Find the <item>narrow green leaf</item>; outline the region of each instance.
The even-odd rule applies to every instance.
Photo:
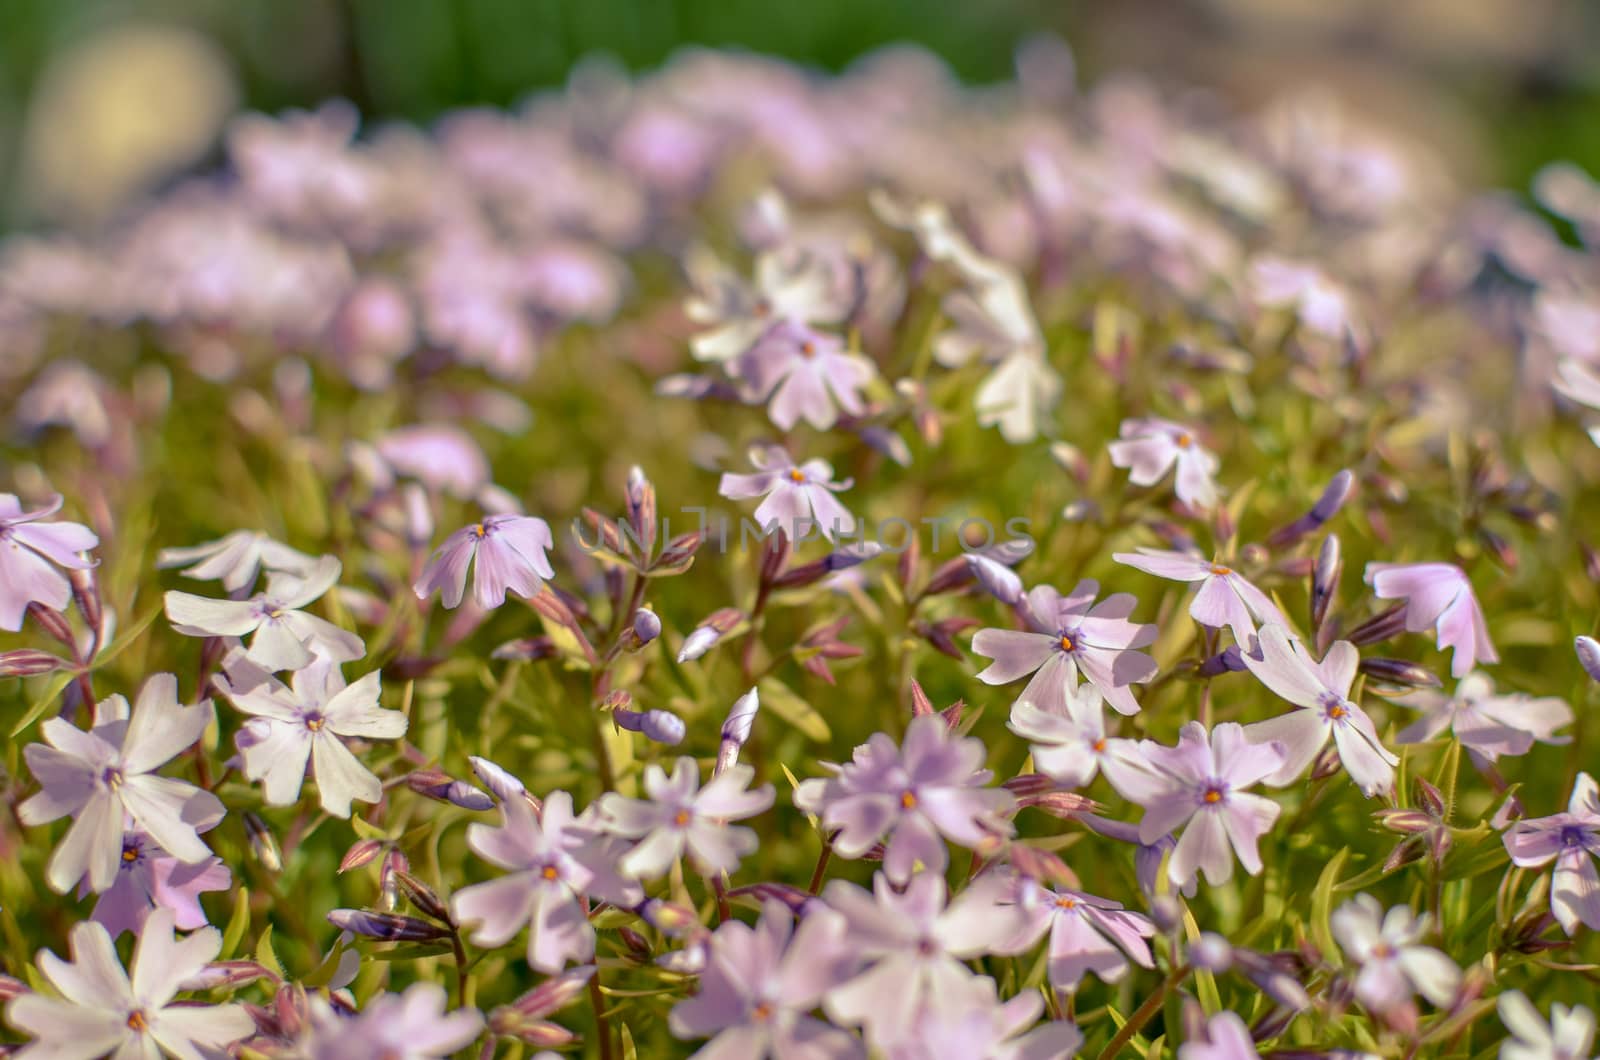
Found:
[[[1309,929],[1313,940],[1325,958],[1331,960],[1337,949],[1332,935],[1330,922],[1333,891],[1344,863],[1349,853],[1349,847],[1344,847],[1330,859],[1320,875],[1313,891]]]
[[[776,678],[768,677],[758,683],[762,706],[776,715],[815,742],[827,742],[831,737],[831,731],[827,723],[813,707],[785,684]]]
[[[31,704],[28,710],[11,731],[10,735],[14,738],[38,721],[52,706],[65,688],[75,678],[71,672],[63,672],[52,675],[46,684],[44,692]]]
[[[282,965],[275,953],[272,943],[272,926],[270,922],[264,929],[258,941],[254,956],[256,962],[271,970],[281,978],[286,977]]]
[[[231,959],[238,953],[240,945],[248,929],[250,921],[249,889],[241,886],[235,900],[235,904],[224,934],[222,947],[220,953],[220,959],[225,960]]]

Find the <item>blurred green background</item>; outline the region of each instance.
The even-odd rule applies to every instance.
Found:
[[[177,171],[214,157],[221,123],[238,106],[273,111],[343,95],[372,117],[425,121],[464,103],[510,105],[533,90],[560,84],[583,56],[606,52],[633,69],[649,69],[686,44],[742,47],[834,70],[882,44],[909,41],[931,48],[969,81],[1007,78],[1017,42],[1048,31],[1068,40],[1087,82],[1121,69],[1145,73],[1167,83],[1204,85],[1245,108],[1287,88],[1313,84],[1331,88],[1358,108],[1390,117],[1451,152],[1472,179],[1523,189],[1540,164],[1563,156],[1600,171],[1600,4],[1571,0],[979,0],[812,0],[794,5],[758,0],[0,0],[0,222],[9,227],[49,221],[90,224]]]

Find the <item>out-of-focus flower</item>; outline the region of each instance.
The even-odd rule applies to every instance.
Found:
[[[445,608],[457,608],[463,599],[469,565],[474,563],[473,594],[475,603],[486,611],[503,605],[508,590],[529,599],[539,594],[545,580],[555,576],[547,554],[554,544],[550,528],[544,519],[511,515],[493,515],[455,532],[434,552],[413,589],[420,600],[438,590]]]
[[[1595,1015],[1589,1008],[1551,1003],[1549,1023],[1542,1019],[1532,1002],[1520,991],[1512,990],[1499,994],[1497,1006],[1501,1021],[1515,1039],[1501,1044],[1499,1060],[1590,1060],[1596,1029]]]
[[[1348,294],[1316,265],[1266,255],[1250,263],[1250,293],[1255,301],[1268,307],[1294,310],[1301,326],[1326,339],[1342,342],[1358,328]]]
[[[1588,773],[1580,773],[1576,779],[1566,812],[1517,822],[1503,836],[1504,845],[1513,863],[1524,868],[1538,868],[1554,860],[1555,865],[1550,894],[1551,911],[1568,935],[1574,934],[1579,923],[1600,930],[1600,874],[1596,871],[1595,858],[1600,857],[1600,788]]]
[[[138,935],[151,912],[161,908],[173,910],[176,928],[188,931],[206,926],[208,921],[198,899],[201,893],[227,890],[232,882],[231,870],[215,855],[190,865],[162,849],[148,834],[138,829],[127,829],[122,838],[122,850],[115,882],[99,897],[91,917],[105,927],[114,939],[128,930]],[[196,831],[205,831],[216,823],[216,819],[196,822]]]
[[[1356,648],[1346,640],[1334,643],[1320,662],[1314,661],[1300,642],[1290,640],[1280,625],[1264,626],[1259,637],[1260,658],[1247,651],[1242,656],[1244,663],[1268,689],[1302,709],[1244,727],[1247,738],[1256,743],[1278,743],[1286,755],[1280,768],[1265,778],[1269,784],[1286,785],[1301,775],[1332,736],[1346,770],[1368,798],[1391,789],[1398,758],[1383,746],[1370,718],[1361,707],[1347,697],[1360,661]]]
[[[124,970],[106,928],[92,920],[76,924],[70,936],[71,962],[43,950],[38,957],[39,971],[63,995],[59,998],[28,992],[12,999],[6,1007],[7,1022],[36,1039],[17,1055],[27,1057],[154,1057],[161,1053],[182,1058],[222,1055],[228,1046],[254,1032],[256,1025],[242,1004],[198,1005],[173,1001],[183,984],[219,954],[223,938],[214,928],[206,927],[179,940],[175,938],[173,912],[163,909],[151,914],[134,950],[132,980]]]
[[[337,663],[322,658],[294,674],[288,686],[254,666],[247,655],[233,657],[225,663],[226,675],[215,678],[218,689],[240,711],[252,716],[236,736],[247,779],[261,782],[266,802],[277,807],[297,803],[309,764],[313,766],[321,807],[334,816],[349,817],[352,799],[375,804],[382,796],[382,783],[347,747],[342,738],[399,739],[408,728],[404,713],[379,707],[380,673],[374,670],[348,686]]]
[[[451,913],[459,923],[471,926],[475,944],[498,948],[528,925],[527,961],[534,969],[554,975],[569,962],[587,962],[594,954],[595,932],[580,903],[580,896],[593,895],[626,907],[636,905],[644,897],[637,885],[617,875],[609,866],[607,852],[597,847],[594,832],[574,817],[571,795],[560,790],[550,793],[538,814],[520,797],[503,802],[504,825],[494,828],[477,822],[468,827],[468,842],[473,851],[509,874],[456,891],[451,900]]]
[[[1452,648],[1452,676],[1459,679],[1470,673],[1479,662],[1497,663],[1498,656],[1489,636],[1486,620],[1465,572],[1453,564],[1437,563],[1398,564],[1369,563],[1363,577],[1380,599],[1402,599],[1406,601],[1405,622],[1407,631],[1418,632],[1434,628],[1439,648]]]
[[[1150,656],[1136,650],[1153,643],[1158,634],[1157,626],[1127,621],[1138,601],[1129,593],[1116,593],[1095,605],[1099,584],[1085,578],[1065,598],[1049,585],[1037,586],[1027,594],[1024,611],[1032,632],[993,628],[981,630],[973,637],[972,651],[994,661],[976,676],[985,683],[997,686],[1033,674],[1020,697],[1051,713],[1065,715],[1067,693],[1077,686],[1080,671],[1118,712],[1127,715],[1139,711],[1130,686],[1153,678],[1157,668]]]
[[[1483,672],[1474,672],[1461,679],[1453,695],[1427,688],[1392,698],[1394,702],[1423,712],[1423,717],[1399,733],[1398,742],[1408,744],[1431,740],[1447,729],[1468,749],[1492,762],[1501,755],[1517,756],[1528,753],[1535,741],[1552,744],[1568,744],[1572,737],[1555,735],[1555,730],[1573,721],[1573,710],[1565,701],[1555,697],[1532,697],[1520,692],[1495,696],[1492,680]]]
[[[758,399],[770,401],[769,415],[774,425],[787,432],[802,419],[818,431],[832,428],[840,412],[859,417],[865,409],[861,391],[876,375],[871,361],[846,349],[842,340],[833,335],[812,333],[793,335],[794,325],[780,324],[767,333],[747,355],[746,378]]]
[[[754,928],[732,919],[722,923],[710,937],[708,961],[694,996],[675,1005],[668,1016],[672,1033],[679,1038],[713,1038],[698,1055],[760,1060],[767,1058],[808,1057],[842,1060],[865,1057],[866,1051],[859,1039],[810,1015],[828,992],[847,978],[856,965],[855,947],[846,939],[846,920],[827,907],[808,910],[796,926],[793,914],[779,902],[767,901]]]
[[[36,602],[54,611],[64,611],[71,599],[69,580],[57,568],[88,569],[96,563],[84,554],[99,543],[98,537],[84,525],[68,522],[38,522],[61,509],[62,499],[58,494],[42,508],[25,510],[15,494],[0,494],[0,587],[0,628],[13,632],[20,631],[28,605]]]
[[[181,572],[187,577],[199,580],[219,580],[226,591],[235,593],[253,586],[259,570],[293,575],[302,578],[310,576],[317,567],[317,559],[276,541],[262,531],[237,530],[217,540],[194,546],[161,549],[155,562],[158,570],[194,564]]]
[[[1185,885],[1202,870],[1211,884],[1225,883],[1232,876],[1234,853],[1249,874],[1258,874],[1263,867],[1256,844],[1276,820],[1282,808],[1270,799],[1244,791],[1281,769],[1285,752],[1279,743],[1251,743],[1238,723],[1220,723],[1209,734],[1201,723],[1193,720],[1182,727],[1177,746],[1169,748],[1145,740],[1140,746],[1148,769],[1127,796],[1146,810],[1139,827],[1139,842],[1148,844],[1186,824],[1168,863],[1168,877],[1174,884]]]
[[[823,890],[823,900],[847,921],[846,939],[866,968],[826,994],[823,1008],[836,1023],[865,1027],[870,1042],[881,1045],[898,1041],[914,1028],[920,1015],[937,1007],[962,1005],[982,981],[961,962],[990,951],[993,933],[989,896],[969,888],[946,908],[947,890],[943,876],[936,870],[913,876],[902,891],[897,891],[886,874],[877,873],[871,893],[847,881],[834,880]]]
[[[617,867],[626,876],[649,879],[665,875],[686,851],[701,873],[733,873],[741,858],[753,852],[759,843],[753,830],[729,826],[727,822],[754,816],[771,807],[776,793],[770,785],[746,791],[755,773],[750,766],[733,766],[700,788],[698,766],[693,758],[679,757],[670,778],[658,764],[647,765],[642,778],[648,800],[631,799],[609,792],[596,804],[603,830],[638,842],[618,860]]]
[[[1082,1034],[1067,1020],[1054,1020],[1035,1027],[1045,1003],[1037,991],[1023,992],[1001,1003],[993,979],[978,976],[969,991],[954,999],[928,998],[913,1027],[900,1039],[886,1044],[885,1054],[888,1060],[937,1060],[956,1056],[978,1060],[1040,1060],[1072,1056],[1082,1043]]]
[[[942,873],[949,863],[945,839],[973,849],[1012,832],[1003,816],[1014,800],[1005,790],[986,787],[993,775],[982,766],[986,750],[979,739],[954,736],[944,718],[934,714],[913,717],[900,748],[887,734],[877,733],[855,749],[852,763],[828,766],[836,775],[806,780],[794,791],[795,806],[819,817],[824,831],[838,833],[831,840],[834,851],[844,858],[859,858],[886,834],[889,840],[883,862],[885,878],[899,886],[911,878],[919,865],[931,873]]]
[[[758,360],[802,354],[798,348],[806,343],[838,342],[836,338],[815,329],[841,321],[848,307],[837,299],[827,270],[813,257],[773,251],[759,255],[754,267],[755,285],[746,285],[739,277],[708,257],[690,258],[689,271],[698,293],[686,306],[690,319],[711,327],[690,342],[695,359],[722,364],[732,377],[750,381]]]
[[[765,498],[754,513],[757,523],[767,530],[777,529],[794,541],[803,540],[814,525],[824,537],[835,540],[855,528],[855,518],[832,494],[851,488],[852,480],[834,482],[831,464],[816,458],[797,466],[782,447],[770,446],[753,448],[749,458],[758,471],[752,474],[723,473],[719,485],[719,494],[730,499]]]
[[[1176,466],[1174,486],[1177,497],[1184,503],[1202,509],[1211,509],[1217,503],[1217,488],[1214,477],[1220,465],[1218,459],[1200,444],[1194,432],[1180,424],[1156,418],[1123,420],[1119,430],[1119,440],[1111,443],[1109,449],[1113,466],[1130,469],[1130,482],[1140,486],[1153,486]]]
[[[1237,1013],[1226,1011],[1218,1013],[1206,1022],[1203,1039],[1187,1041],[1177,1049],[1177,1060],[1256,1060],[1260,1054],[1243,1019]]]
[[[488,463],[477,443],[458,426],[428,423],[400,428],[383,435],[375,444],[376,451],[393,474],[416,479],[429,488],[465,499],[473,496],[490,481]]]
[[[190,707],[179,704],[176,679],[170,674],[156,674],[146,681],[131,712],[124,696],[114,694],[96,705],[93,727],[86,733],[59,717],[47,721],[40,728],[49,746],[31,743],[24,751],[25,760],[43,788],[17,808],[20,821],[36,826],[70,815],[74,822],[46,868],[46,881],[62,894],[87,875],[91,890],[103,894],[116,880],[124,849],[122,840],[125,815],[173,856],[190,865],[206,862],[213,854],[197,834],[197,823],[219,821],[226,811],[217,797],[185,781],[158,775],[155,771],[196,742],[216,716],[208,699]]]
[[[1330,922],[1335,939],[1360,969],[1354,985],[1356,997],[1372,1011],[1382,1013],[1404,1004],[1418,992],[1440,1009],[1452,1005],[1461,982],[1461,971],[1450,958],[1438,950],[1418,943],[1428,930],[1428,916],[1414,916],[1408,906],[1397,906],[1386,911],[1372,895],[1360,894],[1334,911]]]
[[[1134,767],[1139,757],[1136,741],[1107,736],[1101,696],[1095,686],[1084,684],[1067,693],[1064,709],[1059,712],[1049,711],[1024,698],[1013,703],[1008,728],[1029,741],[1036,769],[1067,787],[1080,788],[1088,785],[1097,772],[1104,773],[1111,785],[1121,791],[1122,772]]]
[[[436,983],[416,982],[401,993],[381,993],[370,999],[354,1018],[339,1014],[323,1003],[311,1007],[311,1020],[297,1055],[305,1060],[342,1060],[362,1056],[380,1057],[384,1060],[441,1060],[472,1044],[484,1026],[484,1018],[475,1008],[449,1010],[446,990]]]
[[[245,600],[212,599],[173,590],[164,594],[165,614],[175,630],[194,637],[252,637],[247,657],[254,663],[271,671],[298,671],[319,657],[339,663],[360,658],[366,651],[361,638],[301,609],[321,597],[338,582],[342,567],[337,557],[324,555],[304,576],[280,571],[269,576],[265,591]]]
[[[1269,597],[1233,568],[1188,553],[1141,548],[1135,553],[1115,553],[1112,559],[1153,575],[1178,581],[1200,583],[1199,589],[1190,605],[1189,613],[1198,623],[1213,628],[1230,627],[1239,643],[1246,644],[1255,630],[1255,623],[1274,623],[1287,628],[1287,620]]]

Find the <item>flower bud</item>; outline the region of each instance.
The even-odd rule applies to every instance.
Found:
[[[543,635],[536,636],[509,641],[493,649],[490,656],[497,660],[510,660],[534,661],[556,657],[560,653],[551,637]]]
[[[972,574],[980,586],[1005,605],[1012,606],[1023,596],[1024,588],[1020,577],[1013,571],[994,560],[980,554],[969,554],[966,559]]]
[[[680,717],[667,711],[655,709],[639,713],[622,707],[612,711],[611,717],[619,728],[643,734],[650,740],[667,745],[677,745],[686,735],[686,725]]]
[[[1183,908],[1181,902],[1170,893],[1153,896],[1149,908],[1151,920],[1160,932],[1168,934],[1181,930],[1183,923]]]
[[[744,613],[736,609],[723,608],[710,615],[685,638],[677,657],[679,663],[699,659],[745,618]]]
[[[760,706],[758,688],[752,687],[747,693],[735,701],[722,726],[718,758],[714,774],[720,775],[737,762],[740,751],[749,738]]]
[[[634,466],[629,471],[625,492],[629,522],[644,554],[647,558],[653,550],[656,536],[657,508],[656,491],[640,467]]]
[[[1350,632],[1345,638],[1355,645],[1362,646],[1388,640],[1404,632],[1407,604],[1401,602],[1380,613]]]
[[[447,802],[465,809],[480,811],[494,808],[494,801],[488,794],[471,785],[453,778],[439,770],[414,771],[407,778],[407,784],[414,792],[437,801]]]
[[[1360,672],[1387,684],[1412,688],[1442,688],[1442,679],[1418,664],[1405,660],[1377,657],[1362,659],[1359,665]]]
[[[80,569],[71,569],[67,571],[73,599],[98,647],[98,632],[102,627],[103,614],[101,597],[96,569],[92,567]]]
[[[328,921],[340,929],[365,937],[386,941],[430,941],[448,938],[450,933],[448,928],[409,916],[352,909],[334,909],[327,914]]]
[[[596,971],[595,965],[584,965],[572,968],[548,979],[533,989],[522,995],[508,1006],[527,1017],[538,1018],[550,1015],[576,1000]]]
[[[661,620],[654,611],[646,607],[642,607],[633,615],[632,631],[639,647],[649,644],[660,635],[662,628]]]
[[[1324,540],[1319,550],[1312,573],[1310,600],[1310,623],[1313,633],[1320,628],[1336,595],[1342,570],[1342,551],[1338,536],[1330,533]]]
[[[1247,669],[1243,659],[1243,655],[1238,645],[1231,645],[1221,652],[1204,660],[1195,672],[1201,677],[1212,677],[1231,672],[1241,672]]]
[[[1586,636],[1578,636],[1575,641],[1575,650],[1580,663],[1587,674],[1595,681],[1600,681],[1600,643],[1593,638]]]
[[[431,888],[408,871],[398,869],[392,874],[400,891],[414,907],[427,916],[447,924],[452,923],[449,912],[445,904]]]
[[[0,654],[0,677],[18,677],[33,676],[65,669],[71,665],[65,660],[45,652],[32,649],[19,649]]]
[[[1233,965],[1233,949],[1225,938],[1212,932],[1205,932],[1188,945],[1188,960],[1193,967],[1215,973],[1227,972]]]
[[[280,850],[277,842],[264,820],[254,813],[245,813],[242,818],[253,855],[267,871],[275,873],[282,871],[283,864]]]
[[[644,921],[664,934],[671,936],[679,935],[688,930],[699,927],[699,921],[694,909],[659,899],[648,898],[634,910]]]
[[[337,871],[341,874],[371,863],[383,851],[385,844],[380,840],[368,838],[359,840],[351,846],[339,864]]]
[[[487,759],[475,756],[469,756],[468,760],[475,775],[494,796],[504,802],[526,797],[528,793],[523,783],[501,767]]]

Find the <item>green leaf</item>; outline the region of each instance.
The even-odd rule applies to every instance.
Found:
[[[241,886],[235,901],[235,905],[224,934],[220,957],[224,960],[232,959],[237,952],[250,923],[250,909],[248,888]]]
[[[159,604],[154,606],[118,635],[108,647],[97,655],[92,664],[97,670],[112,661],[121,654],[163,613],[164,605]]]
[[[769,677],[758,682],[762,706],[775,714],[815,742],[828,742],[831,737],[831,730],[825,720],[810,704],[777,678]]]
[[[1344,847],[1330,859],[1320,875],[1312,894],[1310,932],[1313,940],[1325,959],[1331,960],[1337,949],[1332,935],[1330,922],[1333,891],[1344,863],[1349,853],[1349,847]]]
[[[258,941],[254,955],[256,962],[272,971],[281,978],[286,977],[282,966],[274,951],[272,944],[272,926],[270,922],[264,929]]]
[[[439,941],[398,946],[388,949],[376,949],[369,951],[368,956],[376,960],[389,961],[423,959],[448,955],[452,952],[449,942]]]
[[[1205,969],[1196,968],[1193,973],[1198,997],[1207,1016],[1213,1016],[1222,1009],[1220,995],[1213,973]],[[1183,921],[1187,940],[1192,943],[1198,940],[1201,933],[1197,923],[1188,905],[1183,903]]]
[[[52,675],[46,684],[45,691],[30,706],[27,712],[10,733],[11,737],[16,737],[40,719],[51,707],[62,692],[74,679],[75,675],[69,672],[63,672]]]

